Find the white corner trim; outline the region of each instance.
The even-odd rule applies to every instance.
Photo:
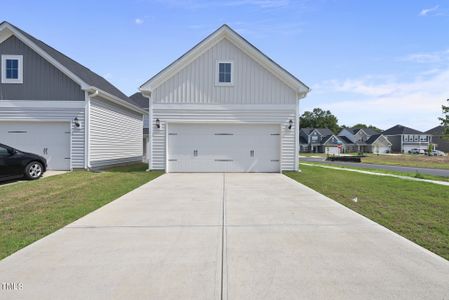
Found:
[[[23,82],[23,55],[1,55],[1,83],[6,84],[22,84]],[[6,69],[6,61],[9,60],[17,60],[18,62],[18,78],[16,79],[11,79],[7,78]]]

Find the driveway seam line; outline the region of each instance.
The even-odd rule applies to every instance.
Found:
[[[224,235],[225,229],[224,231],[225,225],[225,177],[225,173],[223,173],[223,178],[222,199],[222,224],[221,239],[222,237],[221,244],[221,284],[220,299],[223,300],[224,280],[224,244],[225,240]]]

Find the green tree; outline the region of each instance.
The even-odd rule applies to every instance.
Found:
[[[319,108],[315,108],[311,111],[304,112],[300,118],[300,126],[303,128],[311,127],[314,128],[326,128],[330,129],[333,133],[338,133],[339,129],[338,121],[337,117],[332,114],[329,110],[326,111]]]
[[[440,117],[439,119],[441,122],[441,124],[444,128],[444,132],[447,137],[449,137],[449,105],[448,106],[442,105],[442,111],[443,117]],[[449,99],[447,99],[448,103],[449,103]]]

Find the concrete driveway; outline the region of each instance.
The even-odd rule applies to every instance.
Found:
[[[20,283],[21,290],[0,291],[0,298],[61,299],[344,299],[449,299],[449,262],[372,222],[314,191],[280,174],[166,174],[98,210],[16,253],[0,262],[0,283]]]

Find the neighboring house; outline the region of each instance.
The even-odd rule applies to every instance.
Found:
[[[444,127],[442,126],[437,126],[425,132],[427,134],[431,135],[432,137],[432,142],[435,146],[435,149],[448,153],[449,153],[449,137],[445,136],[444,133]]]
[[[149,169],[165,170],[169,172],[275,172],[298,169],[299,133],[298,123],[299,117],[299,100],[305,97],[309,90],[307,86],[257,49],[228,26],[223,25],[177,60],[161,71],[141,86],[139,91],[150,100],[149,115],[150,146]]]
[[[117,164],[142,160],[142,139],[143,117],[147,112],[135,105],[132,100],[103,78],[46,44],[7,22],[1,22],[0,27],[0,77],[0,142],[22,150],[38,154],[48,158],[48,169],[61,170],[70,170],[74,168],[97,168]]]
[[[338,137],[334,135],[332,131],[327,128],[300,128],[300,151],[303,152],[320,153],[324,153],[336,155],[340,153],[343,143]]]
[[[144,117],[143,130],[143,158],[144,162],[148,162],[149,140],[149,120],[148,115],[147,113]],[[145,97],[139,92],[137,92],[129,97],[136,105],[145,110],[148,112],[149,108],[149,99]]]
[[[420,131],[401,125],[397,125],[386,130],[382,134],[391,142],[392,146],[392,152],[408,153],[412,149],[419,149],[428,150],[429,145],[432,141],[432,135],[424,133]]]
[[[377,153],[378,154],[391,152],[391,147],[392,145],[387,138],[383,135],[369,128],[343,128],[338,135],[338,136],[342,141],[344,145],[344,152],[349,152]]]

